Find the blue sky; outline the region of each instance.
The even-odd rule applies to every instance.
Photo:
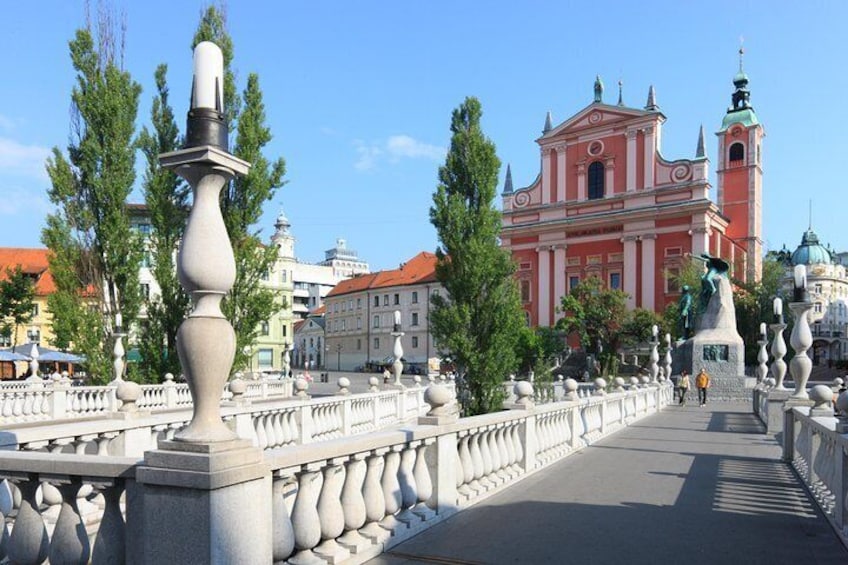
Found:
[[[391,268],[422,250],[434,251],[438,240],[427,215],[449,137],[450,112],[469,94],[483,102],[484,127],[504,165],[511,162],[515,186],[529,185],[539,171],[538,137],[549,109],[556,125],[591,102],[594,77],[600,73],[606,85],[606,101],[617,101],[617,80],[623,80],[626,105],[643,107],[650,84],[655,85],[659,106],[668,119],[663,129],[663,156],[674,159],[694,156],[699,125],[706,128],[708,156],[715,160],[716,132],[730,100],[740,38],[744,37],[752,103],[766,131],[764,146],[764,237],[768,249],[797,245],[808,224],[808,202],[812,198],[812,223],[822,240],[843,251],[848,245],[842,212],[844,184],[838,165],[847,153],[848,73],[843,73],[848,2],[633,2],[329,1],[319,2],[231,2],[227,8],[240,90],[249,72],[258,72],[265,97],[268,123],[275,137],[266,154],[286,158],[288,183],[268,205],[260,228],[267,239],[281,205],[292,224],[299,258],[318,262],[340,236],[376,269]],[[0,246],[39,246],[44,214],[49,210],[44,159],[51,147],[68,145],[70,94],[74,79],[66,45],[85,18],[83,1],[8,2],[0,23],[0,63],[4,76],[0,97]],[[125,66],[143,87],[138,125],[148,124],[155,66],[167,62],[173,105],[182,125],[190,88],[191,40],[204,2],[147,0],[114,4],[127,15]]]

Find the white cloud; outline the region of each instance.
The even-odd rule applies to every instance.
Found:
[[[353,166],[358,170],[367,171],[375,168],[381,159],[386,158],[390,163],[395,163],[402,159],[417,159],[421,158],[436,161],[443,160],[447,151],[442,147],[421,142],[407,135],[392,135],[384,142],[375,142],[367,144],[361,140],[354,140],[354,145],[359,157]]]
[[[23,176],[46,181],[45,161],[50,154],[49,148],[33,145],[24,145],[12,139],[0,137],[0,174],[7,175]]]
[[[396,158],[406,157],[411,158],[424,158],[436,161],[444,159],[446,152],[444,148],[437,146],[424,143],[406,135],[390,136],[386,145],[389,154]]]

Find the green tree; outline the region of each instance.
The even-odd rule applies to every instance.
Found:
[[[756,365],[759,346],[757,342],[760,338],[759,327],[761,322],[769,323],[773,318],[773,297],[780,295],[782,280],[784,276],[784,265],[781,261],[767,259],[763,261],[761,280],[755,282],[747,283],[740,281],[734,281],[734,306],[736,313],[737,330],[745,344],[745,365]]]
[[[73,119],[67,159],[57,147],[46,163],[52,186],[47,193],[57,210],[48,216],[41,239],[51,251],[50,267],[58,289],[48,300],[48,307],[56,321],[54,346],[74,348],[86,355],[89,370],[95,383],[110,380],[111,357],[105,346],[106,338],[114,331],[115,317],[119,312],[127,322],[136,319],[140,304],[138,276],[142,252],[140,239],[131,232],[126,200],[135,180],[135,123],[140,87],[120,65],[120,38],[116,36],[111,20],[101,17],[97,32],[97,46],[90,29],[79,29],[70,44],[71,61],[76,72],[76,84],[72,92]]]
[[[650,340],[652,336],[652,326],[657,325],[660,331],[660,335],[665,335],[666,332],[673,333],[669,328],[663,317],[651,310],[641,308],[637,308],[626,313],[625,319],[620,332],[620,340],[623,345],[631,346],[646,342]]]
[[[33,315],[35,294],[35,290],[32,278],[23,272],[21,266],[17,265],[14,269],[8,267],[5,272],[5,277],[0,283],[0,335],[10,338],[13,346],[17,346],[17,330],[19,326],[29,323]]]
[[[147,318],[140,327],[139,346],[142,358],[141,367],[144,380],[157,383],[166,373],[181,374],[181,368],[176,349],[176,335],[179,327],[189,311],[190,300],[177,279],[175,259],[176,251],[187,221],[189,188],[173,171],[159,167],[158,154],[177,150],[181,144],[181,138],[169,100],[169,91],[166,79],[167,65],[158,65],[155,74],[157,93],[153,100],[151,113],[152,131],[144,127],[139,137],[139,144],[147,164],[143,183],[145,198],[151,221],[151,231],[146,242],[154,277],[160,289],[160,294],[148,296],[145,300]]]
[[[601,280],[594,275],[583,280],[561,299],[562,317],[555,326],[568,334],[576,334],[579,338],[581,345],[586,352],[596,355],[600,362],[602,374],[608,374],[615,367],[617,350],[621,347],[623,321],[626,319],[626,304],[627,294],[620,290],[604,288]]]
[[[221,7],[209,6],[203,14],[192,43],[192,48],[202,41],[212,41],[222,48],[225,70],[225,110],[232,131],[235,124],[236,134],[233,153],[253,165],[248,175],[234,180],[224,190],[222,196],[222,211],[234,252],[238,276],[233,287],[221,307],[235,329],[237,342],[234,370],[245,367],[249,361],[243,349],[254,344],[260,322],[266,321],[277,311],[288,306],[279,302],[271,291],[261,285],[262,278],[272,270],[278,252],[275,246],[264,246],[253,228],[260,218],[263,204],[273,198],[277,190],[284,184],[285,162],[281,157],[271,162],[263,155],[264,147],[273,139],[270,130],[265,124],[266,116],[258,75],[251,72],[241,98],[237,94],[231,65],[233,58],[233,42],[226,29],[226,13]]]
[[[508,253],[499,247],[500,214],[493,206],[500,163],[493,144],[484,134],[480,125],[482,113],[480,101],[470,96],[453,112],[450,129],[453,136],[445,163],[439,170],[439,183],[433,197],[430,219],[437,231],[440,244],[436,252],[437,258],[436,277],[446,290],[446,296],[434,296],[430,328],[438,347],[450,355],[457,367],[460,400],[465,414],[472,415],[501,410],[503,398],[502,380],[517,367],[516,346],[523,320],[517,286],[513,278],[514,266]]]

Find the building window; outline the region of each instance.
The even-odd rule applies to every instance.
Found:
[[[412,348],[418,348],[418,342],[419,344],[418,337],[418,336],[412,336]]]
[[[373,318],[372,323],[372,327],[375,328],[379,328],[380,326],[380,320],[379,315],[374,315]]]
[[[39,304],[35,303],[34,305],[33,303],[32,316],[34,318],[35,318],[39,316]]]
[[[588,199],[599,199],[604,197],[604,181],[605,174],[604,165],[599,161],[595,161],[588,166]]]
[[[531,327],[531,317],[530,312],[526,311],[524,311],[525,321],[525,323],[527,327]]]
[[[393,304],[395,305],[399,305],[400,303],[400,295],[397,293],[396,292],[393,296]]]
[[[822,284],[820,283],[816,283],[814,286],[814,292],[817,294],[821,294],[822,292]]]
[[[270,272],[268,271],[266,271],[262,273],[261,278],[264,281],[269,281],[270,279]]]
[[[579,276],[570,276],[569,279],[569,292],[573,291],[579,284],[580,281]]]
[[[680,288],[679,281],[680,271],[677,267],[667,269],[665,274],[666,284],[666,293],[680,293]]]
[[[142,255],[141,265],[139,265],[143,268],[149,268],[151,265],[151,256],[149,252],[148,251],[144,251]]]
[[[742,143],[737,142],[732,144],[729,149],[729,158],[730,162],[736,162],[744,160],[744,155],[745,151],[744,146]]]
[[[138,224],[138,230],[140,234],[144,235],[148,235],[151,233],[152,227],[151,229],[151,224],[147,223],[140,223],[142,224]]]
[[[35,328],[27,330],[27,337],[29,342],[37,344],[40,344],[40,330]]]
[[[0,346],[6,347],[11,346],[11,337],[6,335],[0,335]]]
[[[373,340],[373,346],[375,350],[378,350],[380,346],[380,342],[378,337],[377,339],[376,336]]]
[[[356,324],[356,329],[359,330],[360,330],[362,325],[362,321],[361,317],[357,317]]]
[[[357,309],[361,309],[362,307],[362,300],[361,298],[357,298],[357,303],[356,301],[357,306],[356,307]]]
[[[257,352],[257,363],[260,368],[271,368],[273,365],[273,349],[259,349]]]
[[[413,291],[412,293],[411,300],[412,304],[417,304],[418,302],[418,293],[417,291]]]
[[[413,326],[418,326],[419,324],[419,316],[417,312],[413,312],[415,313],[412,313],[411,324]]]
[[[375,296],[374,299],[374,306],[377,307],[380,305],[379,300],[379,296]]]
[[[361,350],[361,338],[357,338],[357,350]]]
[[[610,273],[609,278],[609,283],[610,289],[617,290],[621,289],[621,273]]]
[[[266,336],[268,336],[270,332],[269,323],[266,321],[262,321],[260,327],[260,331],[261,335]]]
[[[285,323],[285,321],[282,325],[282,337],[287,337],[287,327]]]
[[[388,295],[384,295],[383,298],[383,304],[384,306],[388,306],[389,304],[389,297]]]
[[[342,319],[341,322],[341,329],[342,331],[346,331],[346,319]]]
[[[146,283],[142,283],[144,284],[141,284],[141,293],[142,297],[146,300],[149,300],[150,296],[150,285]]]
[[[352,311],[353,309],[353,301],[351,298],[348,302],[348,309]]]
[[[520,281],[520,295],[522,303],[527,303],[531,301],[531,281],[524,279]]]
[[[287,281],[287,270],[283,269],[281,273],[281,279],[283,283],[286,283]]]
[[[821,313],[822,311],[822,304],[818,302],[815,305],[815,313]]]
[[[432,295],[433,297],[437,297],[440,296],[440,292],[437,288],[436,290],[433,290]]]

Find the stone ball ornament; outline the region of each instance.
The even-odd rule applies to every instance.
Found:
[[[838,395],[835,406],[837,411],[843,416],[848,417],[848,390]]]
[[[832,403],[834,394],[830,386],[825,385],[814,385],[810,391],[810,399],[813,400],[816,408]]]
[[[517,397],[522,398],[532,397],[534,391],[532,384],[528,381],[518,381],[514,387],[514,392]]]
[[[576,392],[579,386],[576,380],[572,378],[569,378],[564,381],[564,387],[567,392]]]

